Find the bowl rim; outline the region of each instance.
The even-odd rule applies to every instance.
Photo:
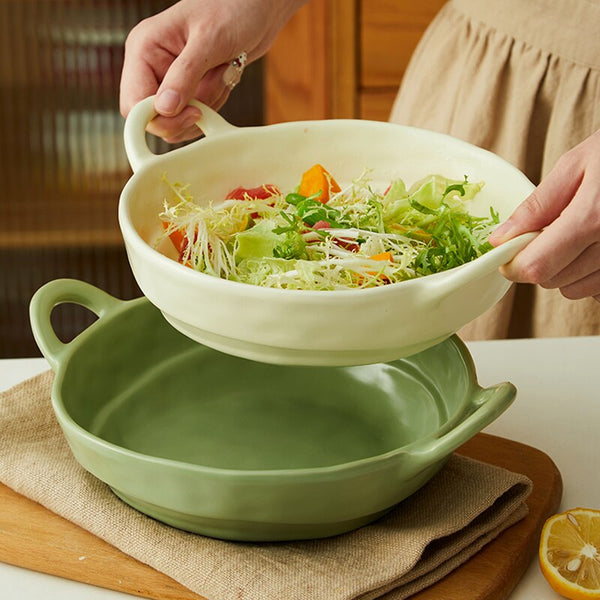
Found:
[[[64,403],[61,392],[72,358],[90,338],[94,336],[99,327],[109,325],[110,321],[123,313],[145,304],[152,305],[145,296],[136,299],[125,301],[108,315],[94,322],[69,343],[62,355],[55,374],[51,392],[51,403],[58,421],[68,440],[93,446],[95,450],[125,457],[138,463],[144,463],[192,473],[209,475],[216,477],[268,482],[283,477],[291,480],[329,478],[333,475],[346,476],[353,472],[360,472],[380,467],[402,455],[412,456],[411,452],[415,447],[438,437],[443,426],[414,441],[383,453],[333,465],[314,467],[275,469],[234,469],[201,465],[178,460],[154,456],[126,448],[97,436],[76,422],[70,414]],[[440,343],[454,346],[467,375],[468,385],[468,396],[473,397],[484,389],[478,384],[475,366],[466,344],[455,334]],[[464,419],[460,419],[453,427],[460,425]],[[433,458],[432,462],[444,458],[439,456]]]

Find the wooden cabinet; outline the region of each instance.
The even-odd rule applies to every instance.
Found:
[[[427,26],[445,2],[441,0],[312,0],[298,12],[281,33],[266,58],[265,85],[265,120],[270,123],[294,120],[330,118],[356,118],[387,120],[397,90],[414,49]]]

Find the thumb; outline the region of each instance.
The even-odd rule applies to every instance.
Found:
[[[158,90],[154,105],[156,112],[162,116],[171,117],[178,115],[188,104],[193,97],[199,83],[210,68],[214,66],[205,54],[192,40],[188,40],[182,51],[172,63],[166,73]]]
[[[529,196],[519,205],[508,219],[497,228],[489,237],[489,241],[492,245],[496,246],[523,233],[541,230],[558,218],[563,210],[569,203],[575,194],[581,181],[581,175],[573,173],[573,165],[567,166],[564,161],[559,161],[549,174]]]

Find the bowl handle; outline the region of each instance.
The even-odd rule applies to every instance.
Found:
[[[491,250],[476,260],[462,265],[456,272],[447,271],[447,277],[441,277],[437,283],[434,290],[428,288],[428,300],[436,305],[444,299],[469,283],[494,271],[503,265],[509,262],[525,247],[538,236],[540,232],[530,232],[518,236]]]
[[[448,432],[437,438],[418,443],[409,453],[419,462],[425,465],[431,464],[448,455],[495,420],[498,416],[504,412],[513,401],[516,395],[516,387],[508,381],[488,388],[480,388],[474,395],[472,404],[473,412],[462,422]]]
[[[138,171],[144,164],[158,157],[150,150],[147,143],[145,131],[148,124],[157,114],[154,108],[154,102],[155,96],[150,96],[136,104],[131,110],[126,119],[124,129],[124,141],[126,153],[130,164],[134,172]],[[193,99],[189,102],[201,110],[202,114],[196,124],[206,136],[215,136],[238,128],[231,124],[215,111],[203,103]]]
[[[35,292],[31,300],[29,309],[31,326],[36,343],[54,371],[56,371],[63,355],[70,343],[64,343],[57,336],[51,324],[50,317],[53,309],[58,305],[64,303],[72,303],[80,305],[90,310],[100,318],[111,312],[125,302],[118,299],[92,285],[82,281],[71,279],[59,279],[47,283]]]

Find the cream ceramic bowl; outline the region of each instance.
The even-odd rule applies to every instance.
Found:
[[[211,277],[178,264],[169,240],[155,247],[163,230],[159,215],[169,194],[161,178],[188,184],[197,202],[217,201],[237,186],[251,187],[270,182],[287,191],[297,186],[301,173],[316,162],[323,164],[343,186],[369,167],[375,185],[383,188],[394,178],[401,177],[408,185],[433,172],[461,180],[466,173],[471,181],[484,180],[485,186],[469,209],[473,214],[488,215],[492,205],[504,220],[534,188],[521,172],[494,154],[445,135],[387,123],[358,120],[331,120],[283,123],[272,126],[236,128],[208,107],[198,104],[204,114],[198,122],[206,137],[164,155],[153,155],[146,142],[145,126],[154,117],[153,98],[147,98],[133,108],[125,123],[125,146],[134,174],[122,191],[119,208],[119,221],[133,273],[143,293],[176,329],[204,345],[237,356],[267,363],[330,366],[354,365],[388,361],[419,352],[441,342],[496,303],[508,290],[510,283],[498,273],[498,267],[512,259],[536,234],[521,235],[472,262],[446,272],[379,288],[328,292],[268,289]]]

